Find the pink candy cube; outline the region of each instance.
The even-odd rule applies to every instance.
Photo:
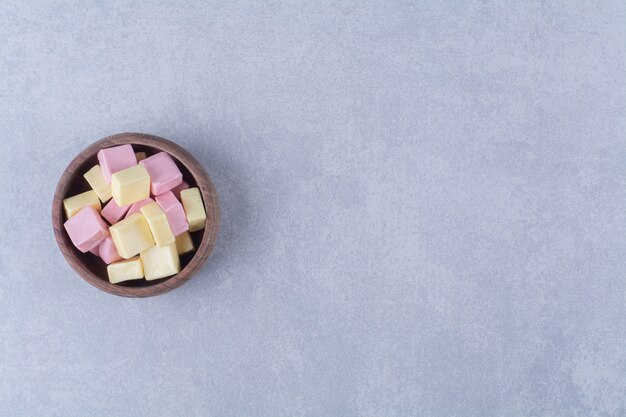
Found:
[[[189,184],[183,180],[179,185],[175,187],[171,190],[175,197],[179,200],[180,200],[180,192],[185,189],[189,188]]]
[[[98,246],[109,234],[108,226],[97,211],[91,206],[86,206],[63,224],[72,242],[80,251],[84,253]]]
[[[110,224],[114,224],[124,217],[124,216],[129,209],[131,205],[121,206],[123,207],[118,206],[114,199],[111,199],[105,206],[102,210],[101,214]]]
[[[99,255],[106,264],[111,264],[109,263],[115,262],[122,259],[117,250],[111,237],[109,236],[102,241],[99,246]]]
[[[157,196],[166,192],[181,184],[182,180],[182,174],[169,154],[164,152],[160,152],[139,162],[141,164],[146,168],[150,177],[151,185],[151,191],[154,196]]]
[[[102,173],[106,182],[110,184],[111,182],[111,175],[116,172],[133,166],[137,164],[137,160],[132,147],[130,144],[127,144],[100,150],[97,155],[97,156]]]
[[[166,215],[170,228],[174,236],[177,236],[189,229],[189,225],[187,221],[184,209],[182,205],[175,196],[171,190],[155,197],[156,201]]]
[[[142,207],[155,201],[151,198],[147,198],[147,199],[142,200],[132,204],[126,214],[125,218],[129,218],[131,216],[136,213],[139,213],[141,208]]]

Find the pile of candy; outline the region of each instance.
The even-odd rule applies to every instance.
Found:
[[[206,214],[198,187],[189,188],[175,162],[169,154],[162,152],[149,156],[142,152],[135,153],[131,145],[127,144],[100,150],[97,155],[99,163],[83,174],[92,190],[64,199],[63,203],[66,216],[65,229],[76,248],[84,253],[88,251],[101,258],[107,265],[108,278],[111,283],[140,279],[153,280],[173,275],[181,270],[179,255],[196,250],[190,233],[203,229],[206,221]],[[103,209],[100,203],[106,203]]]

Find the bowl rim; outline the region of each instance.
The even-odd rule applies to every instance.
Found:
[[[94,142],[84,149],[75,157],[71,161],[60,176],[54,194],[52,205],[52,223],[57,244],[65,259],[75,272],[85,281],[97,288],[111,294],[126,297],[148,297],[162,294],[178,287],[190,279],[200,268],[212,253],[220,228],[220,210],[218,194],[210,177],[199,162],[186,150],[179,145],[167,139],[146,133],[125,132],[108,136]],[[94,156],[100,149],[123,144],[134,144],[148,146],[167,152],[185,166],[194,179],[202,196],[207,216],[207,224],[201,242],[189,263],[177,274],[172,276],[157,284],[140,287],[129,287],[113,284],[100,278],[89,270],[72,248],[63,226],[64,221],[63,200],[67,192],[72,179],[77,175],[83,175],[76,170],[88,159]]]

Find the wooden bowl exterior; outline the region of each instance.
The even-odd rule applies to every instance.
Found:
[[[220,228],[220,210],[217,192],[209,176],[198,161],[187,151],[173,142],[156,136],[139,133],[121,133],[104,138],[90,145],[71,161],[60,178],[54,194],[52,209],[52,221],[55,237],[62,253],[69,264],[85,281],[102,290],[115,295],[127,297],[148,297],[161,294],[178,287],[191,278],[194,273],[198,271],[210,255],[214,247]],[[207,218],[205,229],[191,234],[197,251],[181,256],[181,271],[174,276],[152,281],[141,280],[129,281],[118,284],[111,284],[108,280],[106,265],[101,259],[90,253],[81,253],[72,244],[63,226],[64,220],[63,199],[90,189],[82,175],[97,162],[97,153],[100,149],[123,144],[132,144],[135,152],[145,151],[151,154],[162,151],[169,153],[174,159],[181,170],[184,180],[191,185],[199,188],[204,202]]]

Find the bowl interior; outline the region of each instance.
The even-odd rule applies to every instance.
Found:
[[[96,150],[92,155],[87,157],[82,163],[78,165],[74,173],[68,180],[65,194],[61,197],[64,199],[89,190],[90,187],[83,176],[85,172],[98,163]],[[82,264],[94,275],[106,283],[110,285],[108,280],[107,265],[101,258],[89,252],[85,253],[80,252],[72,243],[67,234],[63,229],[63,238],[67,245],[73,252]],[[196,250],[180,256],[181,268],[181,273],[190,262],[196,254],[205,233],[205,229],[190,233]],[[147,287],[154,286],[171,279],[177,275],[175,275],[161,279],[148,281],[144,279],[126,281],[113,285],[125,287]],[[183,180],[193,187],[198,185],[196,180],[185,165],[173,155],[171,155],[183,175]],[[151,146],[140,144],[131,143],[135,152],[146,152],[147,157],[162,151],[161,149]],[[66,220],[64,214],[62,214],[63,222]],[[107,203],[102,203],[103,207]]]

